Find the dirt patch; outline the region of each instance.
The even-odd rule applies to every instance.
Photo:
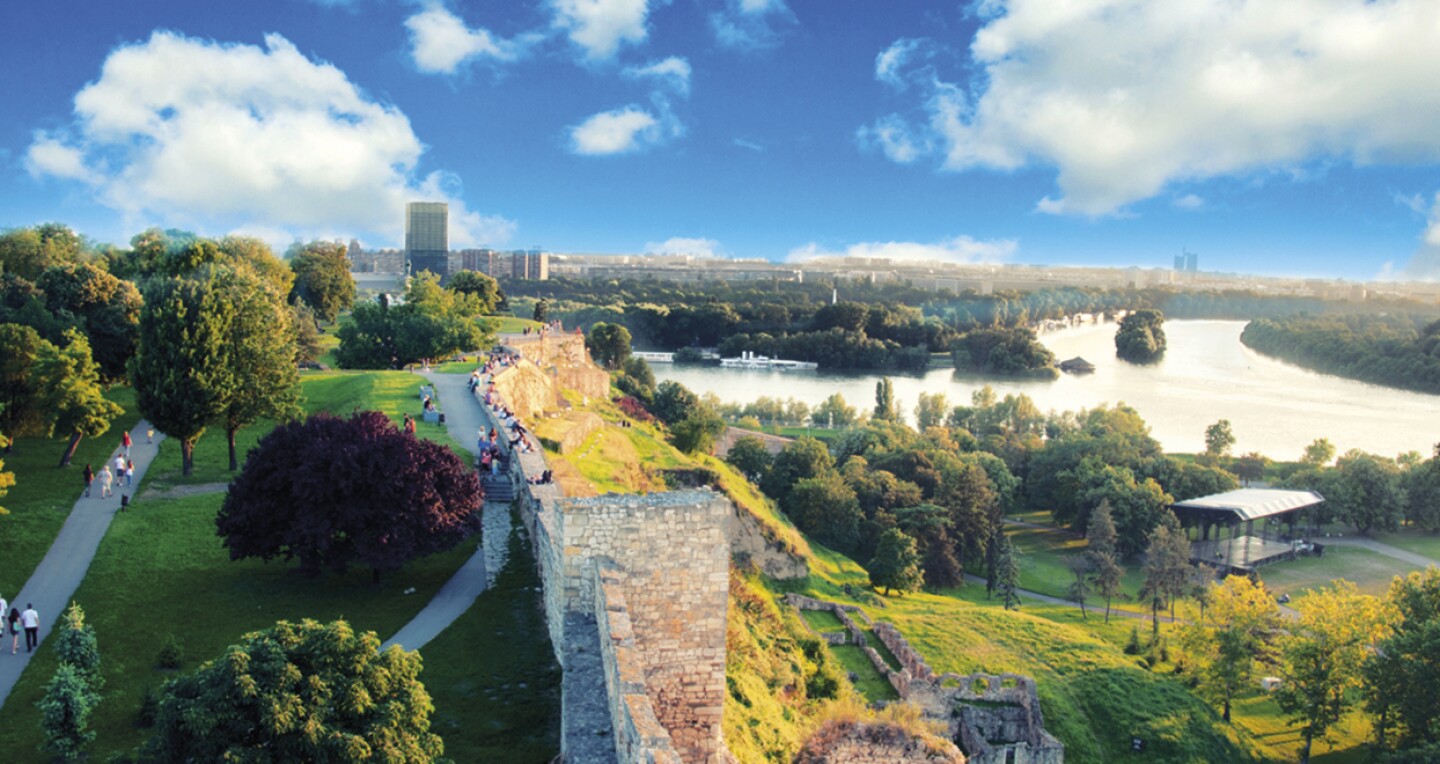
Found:
[[[174,486],[164,491],[158,491],[152,488],[146,490],[138,496],[136,500],[145,499],[175,499],[198,495],[225,492],[228,488],[229,483],[208,483],[200,484]]]

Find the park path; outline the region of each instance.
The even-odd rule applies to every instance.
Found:
[[[82,490],[64,525],[47,553],[20,591],[10,601],[11,606],[24,610],[27,603],[33,605],[41,620],[39,635],[41,645],[47,639],[81,582],[115,514],[120,508],[121,494],[134,494],[158,451],[163,434],[156,432],[152,442],[147,442],[146,432],[151,426],[142,419],[129,431],[133,442],[130,454],[135,465],[134,486],[117,486],[113,497],[100,499],[101,488],[97,477],[90,497],[85,497]],[[23,650],[24,636],[22,629],[20,651],[13,655],[9,652],[10,638],[0,642],[0,709],[34,654]],[[82,465],[73,465],[65,477],[80,485]],[[107,458],[112,464],[116,454],[121,452],[119,433],[106,434],[118,444]]]
[[[383,645],[382,649],[396,643],[406,650],[418,650],[437,636],[471,606],[479,595],[487,589],[492,571],[487,571],[487,548],[494,555],[494,547],[489,538],[503,522],[504,534],[509,535],[509,503],[486,501],[483,510],[484,527],[481,544],[475,553],[441,588],[425,607]],[[441,403],[447,429],[452,436],[473,454],[478,456],[479,446],[477,434],[482,428],[488,431],[493,424],[481,405],[469,391],[467,374],[431,372],[423,376],[433,387]],[[417,378],[417,410],[420,403]]]
[[[1432,558],[1402,549],[1371,539],[1356,537],[1334,537],[1320,540],[1326,546],[1345,546],[1362,548],[1424,568],[1432,566],[1440,566],[1440,561]]]

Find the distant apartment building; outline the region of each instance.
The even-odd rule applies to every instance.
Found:
[[[511,253],[511,277],[516,279],[537,280],[547,280],[549,276],[549,253],[539,250],[517,250]]]
[[[441,202],[412,202],[407,205],[405,232],[405,250],[409,265],[409,273],[414,274],[428,270],[444,279],[449,275],[448,220],[448,204]]]
[[[1182,254],[1174,256],[1174,270],[1178,272],[1188,272],[1193,273],[1198,271],[1198,254],[1193,252],[1186,251],[1182,251]]]
[[[347,256],[351,263],[351,271],[357,273],[403,273],[405,269],[405,254],[403,250],[392,249],[378,250],[365,250],[358,240],[352,239],[347,248]]]

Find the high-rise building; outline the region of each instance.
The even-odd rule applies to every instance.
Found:
[[[441,202],[412,202],[407,205],[405,236],[406,255],[409,262],[409,273],[414,274],[428,270],[444,279],[449,274],[448,259],[448,204]]]
[[[1187,251],[1185,254],[1185,270],[1192,273],[1198,271],[1198,256],[1196,253]]]
[[[512,277],[517,279],[540,280],[547,280],[549,271],[549,253],[536,249],[530,250],[517,250],[512,253]]]
[[[1176,271],[1185,271],[1185,254],[1175,255],[1173,269]]]

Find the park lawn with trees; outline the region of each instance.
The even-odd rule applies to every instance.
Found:
[[[0,566],[0,593],[13,598],[45,555],[83,491],[82,475],[85,464],[91,464],[97,472],[119,447],[122,430],[128,431],[139,419],[133,391],[123,387],[112,387],[105,396],[123,408],[123,413],[116,417],[110,430],[102,437],[82,439],[69,467],[57,467],[59,460],[69,441],[69,433],[58,433],[53,437],[34,436],[14,438],[10,452],[3,455],[4,471],[15,474],[17,480],[0,503],[10,514],[0,515],[0,538],[4,539],[4,564]],[[98,478],[94,495],[99,496]]]
[[[1384,595],[1394,577],[1419,569],[1414,565],[1361,547],[1326,546],[1323,557],[1301,557],[1293,561],[1263,567],[1259,569],[1259,574],[1269,590],[1277,595],[1287,593],[1293,597],[1329,584],[1335,579],[1344,579],[1355,583],[1361,594]]]

